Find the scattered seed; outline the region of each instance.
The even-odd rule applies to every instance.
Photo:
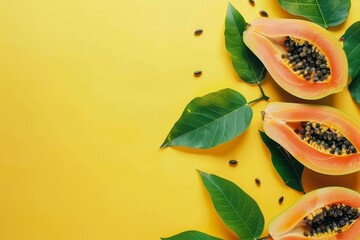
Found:
[[[278,201],[280,205],[281,203],[282,205],[284,198],[284,196],[281,196]]]
[[[268,17],[268,13],[264,10],[260,10],[259,13],[262,17]]]
[[[202,71],[200,70],[198,70],[194,72],[194,76],[196,77],[200,77],[202,75]]]
[[[234,167],[237,166],[238,162],[237,160],[230,160],[229,163],[229,165]]]
[[[195,36],[198,36],[202,34],[203,32],[203,30],[201,29],[196,29],[194,33]]]
[[[249,0],[249,3],[253,6],[255,6],[255,0]]]
[[[255,177],[255,181],[256,185],[260,186],[261,184],[261,183],[260,179],[256,178]]]

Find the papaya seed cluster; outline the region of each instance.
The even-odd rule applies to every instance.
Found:
[[[341,232],[345,228],[346,228],[352,224],[356,220],[359,218],[360,214],[359,210],[350,206],[341,203],[334,204],[328,205],[314,211],[304,218],[306,225],[308,230],[303,232],[303,235],[307,237],[314,237],[327,235],[331,235],[335,233]]]
[[[347,155],[357,153],[357,149],[354,146],[341,132],[334,128],[332,128],[324,124],[313,122],[308,121],[300,123],[300,128],[295,128],[294,132],[300,136],[302,140],[306,142],[322,152],[339,155]]]
[[[282,58],[286,60],[287,64],[291,67],[293,71],[302,76],[305,80],[315,82],[322,82],[328,79],[331,73],[331,72],[324,54],[322,54],[320,50],[307,41],[302,40],[294,38],[287,36],[283,44],[287,52],[286,54],[282,54]]]

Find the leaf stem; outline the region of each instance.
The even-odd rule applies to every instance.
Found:
[[[251,104],[259,101],[262,100],[268,101],[269,99],[269,98],[264,92],[261,86],[261,84],[259,81],[258,85],[260,89],[261,95],[262,96],[249,102],[248,103],[249,106]]]

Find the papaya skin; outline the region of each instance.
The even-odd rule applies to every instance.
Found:
[[[310,100],[319,99],[334,93],[342,91],[348,83],[348,64],[346,56],[339,41],[329,32],[316,24],[304,20],[288,19],[266,19],[262,18],[252,21],[242,35],[244,42],[247,46],[263,63],[272,77],[284,90],[297,97]],[[307,81],[292,70],[284,61],[282,57],[286,52],[283,46],[284,38],[288,36],[307,41],[317,47],[326,57],[331,73],[328,79],[323,82],[317,82]]]
[[[351,116],[334,108],[326,106],[305,104],[272,102],[268,104],[263,113],[263,129],[268,136],[278,143],[291,154],[300,162],[305,166],[313,170],[324,174],[333,175],[341,175],[356,172],[360,170],[360,123]],[[295,132],[291,124],[304,121],[312,121],[317,122],[331,126],[340,131],[354,146],[358,150],[356,154],[342,155],[330,154],[317,149],[301,139]]]
[[[314,211],[328,205],[340,203],[356,208],[360,209],[360,194],[353,190],[342,187],[325,187],[310,192],[306,194],[293,205],[282,213],[270,221],[268,227],[269,233],[273,240],[299,240],[303,239],[336,240],[360,240],[360,223],[359,219],[356,220],[341,233],[334,233],[333,235],[321,237],[305,237],[301,228],[301,221],[307,216]]]

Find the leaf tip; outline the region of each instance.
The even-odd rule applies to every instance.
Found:
[[[199,174],[201,177],[205,177],[209,175],[209,174],[198,169],[196,169]]]
[[[170,140],[169,142],[168,138],[166,138],[163,143],[162,143],[160,147],[161,149],[167,147],[171,146],[170,145]]]

